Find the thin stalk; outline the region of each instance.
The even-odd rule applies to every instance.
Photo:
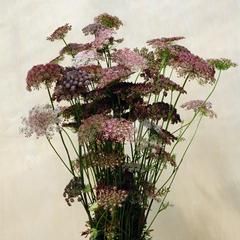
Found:
[[[71,174],[72,175],[74,176],[71,170],[64,161],[60,155],[57,151],[48,137],[46,137],[50,145],[56,154],[59,158],[60,160],[67,169]]]
[[[203,115],[200,117],[195,130],[192,137],[191,138],[191,139],[185,150],[177,167],[176,168],[176,169],[172,176],[173,176],[173,177],[168,187],[168,190],[171,188],[171,187],[173,183],[180,166],[181,166],[182,163],[185,157],[187,152],[193,141],[196,135],[200,125],[201,121],[203,117]],[[162,200],[158,210],[148,227],[147,230],[149,229],[157,217],[158,215],[162,210],[163,209],[161,209],[167,196],[169,192],[169,191],[167,191],[167,192],[164,197],[163,200]],[[162,189],[163,185],[162,187],[159,189]]]

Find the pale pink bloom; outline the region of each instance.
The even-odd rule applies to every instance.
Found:
[[[188,75],[191,78],[197,78],[201,84],[211,83],[209,84],[211,84],[215,82],[215,78],[214,77],[215,71],[214,69],[208,62],[201,58],[195,55],[190,52],[184,51],[180,51],[175,59],[171,63],[174,68],[176,68],[176,71],[182,76]]]
[[[73,58],[72,62],[74,67],[78,68],[79,67],[85,65],[96,63],[96,62],[99,58],[99,55],[95,49],[88,49],[90,50],[85,50],[80,52]]]
[[[59,118],[59,114],[61,111],[60,107],[54,110],[52,109],[51,105],[45,105],[43,106],[37,105],[30,110],[29,115],[27,118],[23,118],[22,121],[23,125],[26,125],[21,128],[20,129],[21,132],[25,134],[26,137],[31,137],[34,133],[38,139],[41,136],[45,136],[49,138],[51,138],[56,130],[58,131],[59,129],[59,124],[61,123],[61,119]]]
[[[102,127],[102,137],[103,139],[112,141],[117,142],[131,141],[133,137],[133,133],[134,131],[132,122],[122,119],[113,118],[103,122]]]
[[[92,46],[96,48],[102,48],[104,44],[109,44],[109,39],[111,39],[112,38],[114,33],[116,33],[111,29],[100,29],[100,30],[96,32],[95,36],[95,40],[92,42]]]
[[[210,102],[206,102],[202,100],[193,100],[188,102],[187,102],[181,105],[182,108],[186,108],[188,110],[194,110],[195,113],[200,112],[205,116],[212,118],[216,118],[217,116],[217,115],[212,109],[212,104]]]
[[[98,84],[97,88],[102,88],[115,81],[125,80],[128,76],[132,74],[132,71],[130,70],[126,67],[122,65],[118,65],[110,68],[106,68],[102,69],[101,77]]]
[[[146,68],[146,61],[142,56],[135,52],[127,48],[123,48],[125,49],[120,49],[116,51],[116,52],[112,54],[113,61],[119,64],[119,65],[123,65],[127,67],[133,71],[137,71],[142,70],[145,68]]]

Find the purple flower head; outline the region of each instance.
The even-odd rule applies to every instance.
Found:
[[[55,87],[53,95],[53,99],[58,101],[65,100],[69,100],[79,96],[87,91],[87,85],[89,85],[92,80],[93,76],[93,75],[79,69],[73,68],[66,68],[64,72],[64,74],[61,80],[57,82],[56,86]]]

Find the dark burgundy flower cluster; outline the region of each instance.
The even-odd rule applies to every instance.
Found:
[[[177,112],[176,108],[169,104],[164,102],[155,102],[157,103],[149,104],[136,104],[132,110],[130,111],[129,118],[135,121],[136,119],[143,120],[147,119],[158,120],[168,121],[170,118],[171,123],[174,124],[180,122],[181,122],[180,116]]]

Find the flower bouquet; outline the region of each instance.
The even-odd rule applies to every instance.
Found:
[[[21,131],[28,137],[34,134],[38,137],[44,136],[57,156],[71,176],[70,181],[64,189],[64,197],[69,207],[75,202],[81,203],[88,217],[86,224],[87,228],[82,232],[83,236],[98,240],[144,240],[151,239],[151,227],[156,218],[169,204],[166,199],[178,171],[191,144],[203,117],[217,117],[209,100],[218,83],[221,72],[237,65],[226,59],[213,59],[205,60],[193,54],[184,46],[177,44],[184,37],[157,38],[147,42],[148,47],[132,49],[119,47],[124,39],[116,37],[116,31],[123,25],[121,19],[105,13],[96,17],[92,23],[82,29],[83,33],[92,37],[92,41],[85,43],[67,43],[66,34],[71,30],[71,26],[67,24],[55,30],[47,39],[51,41],[61,40],[64,45],[56,58],[47,63],[34,66],[28,72],[26,82],[28,91],[37,90],[45,88],[49,97],[49,103],[45,105],[38,105],[32,108],[28,117],[23,118],[23,126]],[[181,103],[180,107],[193,111],[191,118],[184,121],[177,110],[182,95],[187,94],[186,87],[191,80],[211,87],[209,94],[201,100],[192,100],[185,103]],[[66,155],[62,157],[52,141],[54,133],[59,136]],[[184,139],[185,135],[191,127],[195,128],[192,137]],[[176,148],[180,143],[185,145],[183,153],[176,153]],[[156,205],[153,214],[149,214],[152,209],[154,201]]]

